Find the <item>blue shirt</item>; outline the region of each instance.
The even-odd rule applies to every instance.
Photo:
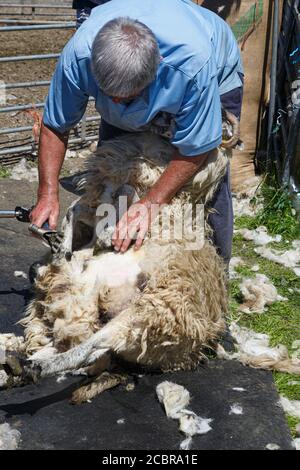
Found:
[[[93,9],[91,15],[83,24],[64,48],[51,83],[43,119],[46,125],[62,133],[72,128],[84,114],[89,96],[94,96],[96,108],[104,120],[113,125],[127,131],[143,131],[149,128],[163,134],[168,127],[170,141],[185,156],[195,156],[206,152],[218,146],[221,142],[222,130],[220,96],[242,85],[240,75],[243,71],[238,46],[230,28],[222,19],[212,12],[187,0],[112,0]],[[138,97],[128,104],[116,104],[99,89],[91,71],[91,49],[93,41],[100,28],[110,20],[121,16],[125,16],[137,19],[148,26],[156,36],[162,58],[158,69],[156,78]]]

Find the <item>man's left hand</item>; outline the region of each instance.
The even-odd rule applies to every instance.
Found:
[[[112,243],[116,251],[126,252],[133,239],[135,241],[134,249],[139,249],[142,245],[151,223],[158,213],[159,209],[159,204],[153,204],[146,196],[137,203],[133,204],[121,218],[118,223],[112,238]]]

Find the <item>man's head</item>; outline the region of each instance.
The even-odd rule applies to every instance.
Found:
[[[155,37],[151,30],[145,25],[139,21],[124,17],[120,17],[106,23],[96,36],[92,46],[92,66],[94,75],[102,91],[107,95],[112,97],[129,98],[136,96],[148,85],[154,80],[160,60],[160,55],[158,45]]]

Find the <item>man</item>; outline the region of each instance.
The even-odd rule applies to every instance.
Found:
[[[32,213],[32,222],[39,226],[49,219],[50,227],[56,227],[59,212],[58,179],[66,150],[69,130],[79,121],[84,113],[89,96],[95,97],[96,107],[102,118],[101,136],[103,140],[123,132],[135,132],[147,130],[161,134],[168,138],[174,147],[174,155],[167,168],[146,196],[140,201],[150,214],[151,205],[169,203],[172,198],[182,187],[205,163],[208,153],[220,145],[222,133],[221,100],[225,108],[239,116],[242,92],[242,67],[238,47],[229,26],[215,14],[187,0],[112,0],[93,9],[90,16],[82,25],[64,49],[52,81],[44,113],[39,152],[39,185],[37,205]],[[214,233],[214,241],[222,257],[228,262],[231,255],[233,219],[229,177],[228,172],[218,190],[213,203],[216,212],[210,220]],[[132,205],[119,222],[113,238],[114,247],[118,251],[126,251],[132,240],[130,234],[124,238],[120,235],[126,228],[128,233],[137,233],[136,248],[140,247],[149,227],[149,217],[142,217],[136,205]]]

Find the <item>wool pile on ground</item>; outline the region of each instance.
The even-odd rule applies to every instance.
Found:
[[[266,247],[261,247],[255,248],[255,252],[261,256],[269,260],[282,265],[293,270],[297,276],[300,276],[300,240],[293,240],[292,243],[292,248],[286,251],[274,249]]]
[[[274,347],[270,347],[269,343],[270,339],[268,335],[260,333],[257,333],[247,328],[239,326],[236,322],[232,322],[229,328],[232,336],[236,343],[236,352],[230,353],[226,352],[220,344],[218,345],[217,354],[219,358],[226,359],[235,359],[246,365],[256,368],[274,370],[295,374],[300,374],[300,359],[290,358],[286,346],[280,344]]]
[[[12,428],[8,423],[3,423],[5,424],[0,424],[0,450],[15,450],[17,449],[21,439],[21,433],[17,430]]]
[[[256,274],[255,278],[244,278],[242,282],[239,286],[241,292],[243,297],[244,302],[239,308],[239,310],[245,313],[262,313],[266,311],[266,307],[277,301],[285,301],[288,299],[278,294],[276,287],[272,284],[268,277],[263,274]]]
[[[205,434],[212,429],[210,425],[212,419],[208,419],[202,418],[186,408],[190,402],[190,395],[187,389],[180,385],[168,381],[164,381],[157,385],[156,392],[159,402],[163,404],[167,417],[173,419],[179,419],[179,429],[186,437],[180,445],[180,450],[189,450],[192,444],[192,436],[199,434]]]
[[[245,240],[253,241],[255,245],[265,245],[272,242],[279,242],[282,240],[282,236],[278,235],[272,236],[268,234],[267,228],[263,226],[260,226],[253,230],[250,230],[246,228],[235,230],[234,233],[239,234],[241,234]]]
[[[263,208],[262,197],[260,196],[258,187],[259,187],[260,180],[256,178],[254,181],[252,186],[245,191],[243,191],[233,194],[233,208],[235,217],[248,216],[252,217]]]
[[[229,414],[238,415],[242,415],[243,413],[243,407],[237,403],[234,403],[234,404],[230,406],[230,409]]]
[[[280,403],[286,413],[292,417],[300,419],[300,400],[290,400],[286,397],[285,396],[281,396],[280,399]]]
[[[300,450],[300,438],[295,438],[293,442],[296,450]]]
[[[278,444],[272,443],[270,443],[266,445],[266,450],[280,450],[280,446]]]
[[[229,263],[229,279],[231,280],[235,279],[239,277],[239,275],[235,270],[235,268],[239,266],[243,266],[245,264],[241,257],[232,257]]]
[[[26,273],[22,271],[14,271],[14,276],[18,278],[22,278],[27,279],[28,277]]]

